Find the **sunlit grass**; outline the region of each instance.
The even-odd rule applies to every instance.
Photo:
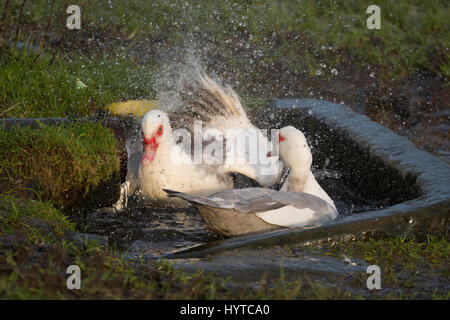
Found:
[[[443,267],[450,263],[450,258],[448,254],[450,251],[450,243],[446,240],[434,237],[428,237],[426,241],[421,242],[409,240],[405,238],[397,238],[382,240],[369,239],[368,241],[361,241],[338,244],[330,247],[330,254],[336,255],[345,254],[349,256],[360,258],[370,263],[376,264],[385,265],[387,271],[393,271],[394,268],[399,266],[412,272],[416,272],[418,266],[428,269],[433,269]]]
[[[449,2],[436,0],[424,2],[404,0],[400,1],[384,0],[376,3],[381,9],[381,30],[370,30],[366,28],[367,8],[372,2],[362,0],[350,2],[342,0],[326,1],[319,3],[312,1],[282,1],[264,0],[248,2],[243,0],[214,2],[206,1],[163,0],[147,1],[132,0],[128,1],[74,1],[81,6],[84,26],[100,29],[115,29],[124,37],[140,39],[146,38],[161,39],[171,42],[183,41],[188,33],[200,37],[205,36],[216,42],[221,47],[225,47],[222,42],[234,35],[242,36],[256,47],[263,49],[268,56],[272,56],[273,47],[265,47],[264,43],[273,38],[277,39],[276,45],[281,55],[296,56],[306,54],[313,56],[317,63],[328,62],[327,53],[320,49],[324,45],[337,49],[346,48],[364,64],[374,65],[389,71],[389,76],[401,78],[412,74],[419,68],[424,68],[447,75],[442,56],[446,54],[449,44],[448,31],[450,27],[448,18],[450,11]],[[25,19],[44,25],[48,18],[50,0],[38,0],[29,5]],[[67,5],[63,2],[56,2],[55,12],[61,13]],[[16,10],[10,10],[11,20],[21,2],[16,0]],[[291,33],[298,35],[298,40],[284,37]]]
[[[153,93],[151,86],[151,72],[148,68],[137,66],[120,57],[112,59],[97,57],[90,59],[81,57],[70,59],[54,58],[49,55],[42,55],[35,61],[36,54],[28,50],[19,50],[9,49],[7,54],[0,57],[0,66],[2,71],[0,75],[0,117],[52,117],[83,116],[92,114],[95,110],[104,110],[104,106],[109,103],[132,97],[136,98],[151,97]],[[82,89],[77,89],[76,84],[78,78],[88,87]]]
[[[0,129],[0,183],[8,184],[17,188],[25,188],[29,185],[33,186],[38,195],[44,199],[51,200],[61,205],[71,200],[74,196],[85,195],[104,181],[108,181],[119,169],[119,161],[115,138],[112,132],[97,123],[83,122],[53,127],[45,126],[38,130],[27,127],[16,127],[9,129]]]
[[[339,257],[355,258],[363,260],[370,264],[378,265],[382,272],[382,280],[384,288],[395,288],[414,289],[413,292],[396,293],[393,292],[389,295],[380,297],[397,299],[404,298],[412,299],[416,296],[422,295],[430,297],[434,299],[449,299],[450,292],[421,292],[420,288],[416,288],[419,282],[423,282],[425,280],[418,280],[418,276],[425,276],[435,277],[439,275],[444,278],[449,278],[449,273],[448,268],[450,261],[449,255],[450,249],[450,243],[444,238],[433,237],[429,236],[425,241],[416,241],[404,238],[396,238],[381,240],[369,239],[366,241],[356,241],[345,243],[337,243],[331,246],[326,246],[327,255]]]
[[[419,70],[428,70],[449,76],[449,4],[444,1],[396,1],[384,0],[377,3],[381,9],[381,30],[368,30],[366,25],[368,1],[326,1],[319,5],[312,1],[223,1],[219,2],[199,1],[194,2],[173,0],[137,1],[75,1],[82,9],[82,31],[69,31],[65,26],[67,1],[38,0],[26,2],[21,24],[38,24],[42,32],[49,21],[50,5],[54,5],[51,29],[55,35],[63,35],[67,40],[79,33],[94,34],[98,32],[110,42],[117,38],[128,41],[126,48],[116,47],[113,54],[105,53],[86,55],[75,52],[65,52],[55,58],[45,47],[38,61],[35,52],[24,50],[9,50],[0,59],[0,117],[75,116],[91,114],[114,101],[138,98],[150,99],[156,97],[151,84],[157,63],[148,60],[144,67],[129,57],[136,41],[161,41],[167,45],[179,44],[189,40],[201,48],[204,42],[212,43],[225,65],[229,65],[238,79],[254,72],[255,64],[275,65],[280,64],[287,69],[321,79],[330,79],[332,67],[340,71],[341,66],[349,63],[371,68],[384,78],[399,80],[409,77]],[[12,25],[17,23],[21,1],[12,0],[4,23]],[[249,64],[252,58],[239,56],[235,51],[242,47],[258,53],[259,60]],[[75,83],[79,77],[87,86],[85,90],[76,90]],[[18,40],[26,42],[27,31],[23,31]],[[13,33],[3,41],[13,41]],[[34,40],[35,44],[41,39],[38,35]]]
[[[10,235],[19,236],[29,244],[42,243],[52,243],[56,242],[58,236],[62,238],[64,231],[70,231],[74,230],[74,224],[70,222],[66,216],[54,208],[51,203],[32,200],[17,199],[10,195],[4,194],[0,194],[0,235]],[[42,227],[46,225],[45,229]]]

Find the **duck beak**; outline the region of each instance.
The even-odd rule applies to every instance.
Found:
[[[158,149],[158,144],[156,140],[156,137],[154,135],[150,138],[145,138],[145,135],[144,138],[144,150],[141,161],[144,166],[147,166],[152,163],[156,155],[157,147]]]

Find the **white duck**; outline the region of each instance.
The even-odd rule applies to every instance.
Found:
[[[335,207],[333,200],[328,195],[319,184],[315,178],[311,170],[312,160],[312,154],[304,134],[299,130],[292,126],[288,126],[281,129],[278,134],[279,148],[279,153],[285,164],[289,169],[289,174],[286,180],[280,189],[281,192],[286,191],[300,191],[314,195],[326,201],[330,206]]]
[[[195,69],[184,83],[184,87],[189,92],[187,100],[190,106],[198,113],[205,124],[204,130],[212,129],[221,131],[221,135],[214,135],[209,138],[216,140],[225,141],[226,147],[224,154],[228,154],[235,142],[240,143],[244,143],[243,147],[245,151],[243,155],[237,154],[233,161],[225,162],[223,166],[223,171],[240,173],[256,181],[261,185],[267,187],[272,186],[278,182],[283,169],[283,165],[277,157],[271,158],[266,157],[267,152],[273,148],[273,147],[264,134],[250,122],[237,94],[229,86],[223,87],[210,78],[201,69]],[[245,138],[239,142],[239,138],[246,137],[256,137],[254,144],[245,142]],[[257,158],[255,162],[255,155]]]
[[[213,192],[233,188],[233,183],[231,177],[221,170],[220,166],[207,166],[193,163],[190,156],[185,151],[180,144],[177,144],[172,135],[172,129],[167,114],[159,110],[152,110],[144,116],[141,126],[143,138],[143,151],[140,166],[138,172],[138,176],[141,189],[145,195],[154,200],[167,200],[167,194],[161,189],[166,188],[171,188],[192,193]]]
[[[230,236],[265,230],[271,230],[286,227],[298,227],[332,221],[337,217],[337,210],[332,200],[320,186],[315,179],[310,169],[312,161],[312,155],[304,136],[299,130],[289,126],[281,129],[279,133],[279,149],[280,155],[290,169],[289,177],[284,184],[281,191],[264,188],[252,188],[224,191],[212,194],[206,197],[202,197],[170,190],[165,190],[170,196],[179,197],[192,203],[198,208],[201,215],[209,228],[223,235]]]

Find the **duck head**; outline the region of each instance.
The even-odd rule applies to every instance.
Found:
[[[292,126],[282,127],[278,133],[278,139],[276,140],[279,144],[279,154],[286,166],[292,170],[293,169],[309,170],[311,166],[312,162],[312,154],[305,137],[303,133],[299,130]]]
[[[141,159],[141,163],[145,166],[147,166],[152,163],[157,153],[158,149],[163,143],[169,139],[172,131],[169,119],[166,113],[159,110],[152,110],[145,115],[141,123],[142,136],[143,140],[143,154]]]

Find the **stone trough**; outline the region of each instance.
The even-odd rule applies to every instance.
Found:
[[[341,183],[336,187],[326,181],[320,182],[335,201],[346,203],[348,193],[357,205],[352,204],[349,211],[344,206],[340,208],[341,217],[333,222],[315,227],[288,229],[221,240],[164,255],[167,258],[190,258],[199,257],[239,248],[257,248],[296,243],[301,244],[321,243],[327,241],[345,241],[370,237],[376,238],[406,236],[422,240],[427,234],[449,237],[448,223],[450,208],[450,166],[426,152],[419,150],[407,139],[396,134],[387,128],[372,121],[368,117],[356,113],[347,106],[313,99],[276,99],[271,107],[264,111],[256,110],[249,114],[255,124],[261,128],[269,128],[293,125],[304,132],[313,150],[314,167],[335,170],[341,173]]]
[[[108,199],[99,199],[81,226],[85,224],[87,232],[101,236],[122,251],[128,252],[130,258],[136,257],[136,253],[148,251],[144,256],[148,258],[160,257],[181,259],[201,257],[238,248],[270,248],[277,245],[321,243],[327,241],[347,241],[371,236],[376,238],[402,236],[421,239],[432,233],[447,237],[450,206],[450,166],[426,152],[417,149],[411,142],[365,116],[355,113],[348,106],[312,99],[276,99],[266,110],[256,109],[249,111],[249,116],[254,124],[261,128],[269,129],[292,125],[303,131],[313,151],[313,170],[320,184],[335,201],[340,214],[336,221],[320,226],[282,230],[223,239],[209,232],[196,211],[192,207],[183,211],[155,208],[145,203],[136,203],[130,198],[131,207],[124,212],[98,211],[99,206],[109,206],[117,200],[120,184],[131,172],[130,168],[138,150],[131,150],[130,145],[140,144],[136,139],[137,123],[131,119],[107,119],[102,122],[114,131],[119,142],[122,166],[120,181],[116,181],[110,186]],[[39,128],[39,122],[34,119],[1,119],[0,126],[27,125]],[[43,123],[56,125],[73,120],[69,119],[39,119]],[[99,190],[98,194],[105,194],[105,190]]]

